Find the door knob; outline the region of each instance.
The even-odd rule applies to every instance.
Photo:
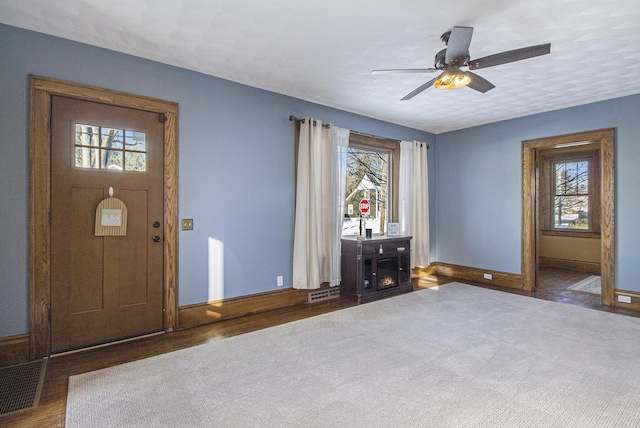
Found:
[[[156,235],[156,236],[153,237],[152,240],[157,243],[161,241],[161,238],[160,237]]]

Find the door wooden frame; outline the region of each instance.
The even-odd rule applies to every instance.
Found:
[[[178,103],[39,76],[31,75],[30,80],[29,148],[29,284],[30,359],[42,358],[49,355],[51,346],[50,338],[51,328],[50,320],[51,300],[50,279],[51,267],[50,263],[51,235],[50,225],[51,127],[51,99],[54,95],[111,105],[137,109],[164,114],[164,261],[163,299],[164,309],[163,325],[165,331],[172,331],[177,327],[178,304],[178,121]]]
[[[612,306],[614,298],[614,283],[615,261],[614,250],[615,224],[614,220],[615,206],[615,168],[614,147],[615,137],[614,128],[522,141],[522,261],[521,266],[522,286],[524,290],[534,291],[536,284],[536,274],[535,270],[536,252],[536,150],[566,147],[586,142],[599,143],[601,156],[601,253],[602,305]]]

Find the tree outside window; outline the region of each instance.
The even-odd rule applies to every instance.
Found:
[[[349,147],[347,153],[347,174],[346,185],[345,218],[343,224],[343,235],[359,235],[359,223],[360,219],[359,202],[363,199],[369,200],[370,204],[369,214],[365,219],[366,228],[371,228],[374,234],[383,234],[385,223],[387,219],[388,175],[389,154],[385,152]]]
[[[554,228],[584,229],[583,230],[589,229],[589,161],[568,162],[554,162],[554,181],[555,185],[554,198]]]
[[[113,171],[146,172],[146,164],[147,142],[145,133],[129,130],[108,128],[95,125],[76,124],[75,141],[75,167],[79,168],[108,170]]]
[[[599,153],[596,147],[588,143],[575,147],[561,148],[545,150],[539,153],[539,174],[540,204],[539,219],[542,232],[547,235],[597,236],[600,232],[600,166]]]
[[[352,132],[349,138],[349,146],[347,152],[347,170],[345,200],[345,215],[343,225],[343,236],[357,236],[360,232],[360,215],[359,204],[362,199],[367,199],[370,203],[369,216],[365,218],[362,234],[365,234],[364,228],[371,228],[374,235],[385,235],[387,222],[396,222],[398,215],[398,189],[399,175],[400,145],[398,141]]]

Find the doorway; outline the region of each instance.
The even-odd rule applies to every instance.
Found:
[[[31,75],[30,148],[30,358],[41,358],[54,352],[137,335],[149,331],[172,331],[177,325],[177,129],[178,107],[176,103]],[[152,115],[159,124],[159,160],[153,161],[160,174],[154,197],[142,198],[136,186],[124,183],[116,162],[108,163],[117,171],[81,171],[76,163],[76,152],[89,154],[91,144],[80,148],[69,145],[61,149],[51,142],[56,131],[52,119],[59,109],[53,105],[60,102],[81,105],[80,112],[87,107]],[[114,273],[113,266],[120,266],[123,253],[134,259],[133,265],[147,264],[147,250],[155,254],[153,258],[161,262],[153,268],[152,281],[157,283],[155,290],[144,287],[128,295],[120,293],[134,273],[136,268],[117,273],[124,282],[110,290],[81,295],[87,290],[67,289],[60,297],[52,287],[58,287],[60,277],[58,247],[66,234],[78,232],[65,230],[71,215],[78,218],[78,227],[83,229],[84,239],[90,241],[96,208],[93,203],[109,196],[108,187],[114,187],[114,196],[120,197],[134,214],[128,227],[133,242],[114,250],[109,248],[122,243],[120,237],[98,238],[86,248],[74,242],[72,252],[77,250],[74,273],[83,277],[84,267],[91,266],[93,286],[97,291],[105,275],[96,274],[105,267],[87,264],[78,270],[77,266],[88,247],[96,250],[90,257],[111,258],[109,272]],[[141,310],[131,318],[111,318],[116,313],[96,309],[103,304],[115,308],[107,294],[119,295],[118,311],[132,313],[145,306],[151,308],[153,322],[141,321]],[[75,184],[60,187],[60,177],[53,166],[59,152],[64,153],[68,162],[80,176],[70,178]],[[61,130],[69,140],[75,141],[76,123],[66,116]],[[76,321],[60,321],[61,309],[65,307],[78,316]],[[66,201],[51,192],[68,192],[69,187],[81,193]],[[146,203],[151,200],[159,208],[149,209],[152,217],[135,215],[147,210]],[[85,200],[88,204],[68,210],[64,204]],[[108,315],[87,322],[86,314],[101,312]],[[144,156],[139,151],[133,154],[138,166]],[[135,230],[143,232],[145,245],[138,245],[140,239]],[[146,243],[146,235],[157,236],[157,242]],[[129,325],[142,323],[142,330],[130,329]],[[87,122],[88,118],[77,121],[85,125],[102,125]],[[114,150],[112,158],[127,156]],[[114,330],[109,324],[123,324]],[[146,266],[144,276],[148,276],[151,270]],[[88,215],[77,215],[75,208]],[[74,339],[70,341],[64,336],[79,336]],[[93,332],[78,334],[79,329]],[[98,177],[108,177],[108,184]],[[154,304],[146,305],[146,300],[152,300]],[[138,178],[151,174],[139,173]],[[106,335],[96,336],[106,330]]]
[[[162,233],[160,227],[163,223],[163,125],[160,114],[53,95],[51,117],[51,351],[55,353],[157,332],[163,329],[162,273],[163,269]],[[102,204],[109,204],[109,208],[95,208]]]
[[[600,257],[602,293],[601,300],[603,305],[609,306],[613,305],[614,287],[614,207],[615,201],[614,172],[614,129],[609,129],[531,140],[523,141],[522,148],[522,288],[531,292],[535,289],[537,281],[537,273],[536,269],[538,260],[537,236],[538,224],[541,220],[538,216],[538,200],[537,183],[539,179],[536,166],[536,154],[541,150],[576,147],[586,145],[598,147],[600,160],[600,175],[599,179],[600,189],[600,216],[598,223],[600,234]]]

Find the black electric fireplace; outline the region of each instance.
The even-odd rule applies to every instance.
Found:
[[[342,238],[342,272],[341,295],[359,303],[410,291],[413,290],[410,279],[410,237],[375,237],[365,240],[359,240],[355,238]]]

